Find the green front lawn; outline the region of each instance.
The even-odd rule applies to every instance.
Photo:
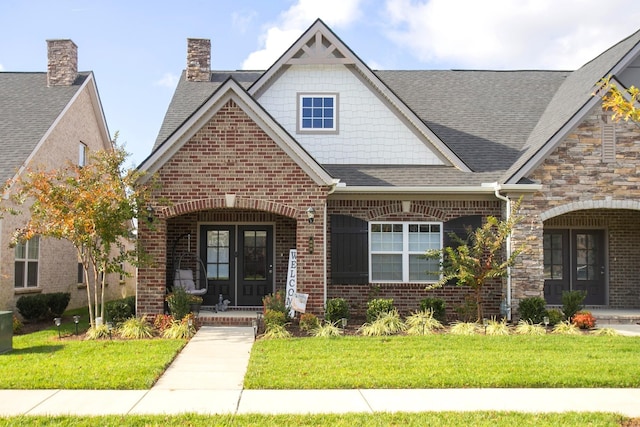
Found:
[[[471,412],[465,413],[443,412],[441,413],[402,413],[299,415],[218,415],[212,416],[188,414],[176,416],[137,416],[133,415],[121,416],[79,417],[32,417],[28,416],[20,417],[0,418],[0,424],[8,426],[21,426],[25,425],[89,427],[98,426],[189,426],[275,426],[281,427],[326,426],[346,427],[361,426],[485,426],[489,427],[514,426],[567,426],[604,426],[612,427],[622,425],[630,420],[614,414],[592,413],[532,414],[508,412]]]
[[[0,356],[0,389],[149,389],[185,344],[186,340],[170,340],[160,339],[123,341],[115,340],[84,341],[75,339],[73,323],[67,321],[62,329],[63,338],[59,340],[57,329],[53,327],[42,331],[13,337],[13,351]],[[84,324],[79,331],[86,329]]]
[[[579,336],[549,335],[543,336],[461,336],[443,334],[428,336],[397,336],[382,338],[348,336],[330,339],[320,338],[303,338],[280,340],[263,340],[255,342],[244,384],[247,389],[344,389],[367,388],[460,388],[493,387],[505,388],[640,387],[640,339],[631,337]]]

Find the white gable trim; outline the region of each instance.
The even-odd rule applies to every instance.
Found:
[[[287,155],[307,173],[316,184],[330,186],[334,184],[334,180],[294,139],[250,97],[244,89],[233,79],[229,79],[191,116],[140,165],[138,169],[145,173],[139,182],[144,183],[183,147],[229,100],[233,100]]]
[[[415,113],[382,82],[365,63],[360,60],[319,18],[248,90],[249,94],[257,99],[274,78],[281,73],[283,69],[291,64],[310,63],[336,63],[354,66],[357,72],[369,87],[393,109],[406,119],[428,142],[425,142],[443,162],[466,172],[471,172],[471,169],[430,130]],[[328,56],[316,51],[309,59],[296,58],[295,55],[301,50],[308,52],[307,42],[314,37],[317,45],[321,37],[325,38],[332,44],[326,52],[339,51],[342,57],[338,58]]]
[[[534,171],[563,140],[570,133],[580,124],[593,108],[602,102],[601,98],[596,94],[591,97],[572,117],[560,129],[543,147],[530,158],[510,177],[506,178],[505,183],[514,184]],[[640,55],[640,43],[638,43],[605,75],[600,77],[605,79],[608,75],[612,76],[611,81],[621,87],[622,85],[614,76],[622,71]],[[593,93],[597,91],[597,82],[593,83]]]

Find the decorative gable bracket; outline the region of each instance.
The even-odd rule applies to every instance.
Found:
[[[314,36],[309,39],[286,63],[290,65],[322,64],[354,64],[353,60],[342,53],[337,46],[325,37],[321,31],[317,31]]]

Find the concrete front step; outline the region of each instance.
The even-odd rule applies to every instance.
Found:
[[[596,320],[596,324],[640,324],[640,310],[634,309],[605,309],[595,308],[591,309],[587,307],[585,310],[590,311]]]

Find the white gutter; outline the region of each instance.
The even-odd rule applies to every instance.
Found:
[[[507,288],[505,306],[504,308],[507,316],[507,320],[510,321],[512,320],[511,304],[511,288],[512,284],[511,275],[511,266],[507,266]],[[506,196],[500,194],[500,191],[504,189],[502,186],[497,183],[494,183],[494,193],[497,198],[506,202],[506,220],[508,221],[511,215],[511,200]],[[506,245],[506,258],[509,259],[512,253],[511,246],[511,233],[507,236]]]
[[[425,195],[430,194],[495,194],[497,183],[488,184],[484,183],[479,186],[409,186],[402,187],[390,186],[347,186],[341,183],[336,186],[334,191],[329,194],[348,193],[366,193],[389,194],[395,193],[410,194],[421,194]],[[535,192],[541,190],[542,186],[539,184],[512,184],[499,186],[501,190],[518,192],[522,193]]]

